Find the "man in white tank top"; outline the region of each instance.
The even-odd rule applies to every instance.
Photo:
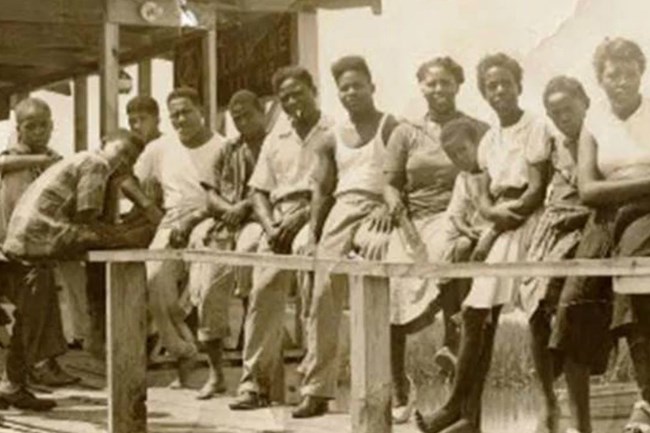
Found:
[[[176,137],[164,135],[149,143],[134,168],[134,172],[141,182],[155,180],[162,188],[164,216],[150,245],[150,249],[161,249],[183,247],[187,244],[191,232],[198,223],[208,217],[207,206],[207,195],[200,183],[214,184],[214,168],[216,159],[224,140],[221,136],[211,131],[204,121],[198,94],[194,89],[180,88],[171,92],[166,100],[172,124],[177,133]],[[191,331],[184,321],[189,305],[184,296],[179,295],[179,288],[188,271],[188,267],[180,261],[146,262],[150,313],[163,345],[172,356],[178,360],[179,386],[184,386],[198,351]]]
[[[332,65],[332,73],[338,87],[339,97],[349,116],[349,121],[341,124],[316,147],[317,163],[312,174],[312,205],[308,249],[319,258],[341,258],[350,252],[356,232],[365,221],[389,226],[390,222],[383,206],[383,163],[385,143],[398,122],[391,116],[380,112],[375,108],[373,97],[374,87],[368,66],[362,57],[348,56],[340,59]],[[338,331],[346,294],[347,276],[316,273],[310,301],[304,305],[308,314],[306,321],[307,353],[303,366],[302,402],[293,413],[293,417],[302,418],[323,415],[327,410],[328,400],[334,398],[338,366]],[[330,212],[330,203],[333,198],[334,204]]]

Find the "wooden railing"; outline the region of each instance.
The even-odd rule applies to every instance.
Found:
[[[350,278],[351,356],[351,370],[352,380],[350,406],[352,421],[351,431],[355,433],[389,433],[391,429],[390,409],[391,399],[388,277],[457,278],[483,277],[554,276],[588,275],[593,276],[635,276],[650,275],[650,258],[624,258],[593,260],[570,260],[558,262],[525,262],[490,264],[480,263],[449,264],[445,263],[412,264],[345,260],[328,260],[297,256],[266,255],[215,251],[175,250],[125,250],[121,251],[94,251],[88,253],[88,261],[107,263],[107,341],[108,347],[109,433],[146,433],[146,283],[144,261],[183,260],[189,262],[215,262],[236,266],[265,266],[283,269],[348,274]]]

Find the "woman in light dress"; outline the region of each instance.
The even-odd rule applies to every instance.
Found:
[[[591,110],[587,119],[587,128],[592,135],[583,137],[579,150],[579,189],[583,201],[598,208],[601,225],[608,231],[613,256],[650,256],[650,101],[642,96],[639,89],[646,64],[646,57],[636,43],[622,38],[606,40],[597,48],[594,58],[595,71],[600,85],[607,97],[607,103],[598,105]],[[614,277],[613,282],[613,315],[611,327],[615,335],[626,338],[629,347],[641,398],[634,406],[625,429],[625,433],[638,433],[650,431],[650,279],[646,277]],[[607,306],[610,294],[604,292],[595,300]]]
[[[521,109],[518,101],[522,88],[522,69],[516,61],[504,53],[486,56],[478,65],[477,72],[479,89],[497,116],[499,122],[489,130],[479,145],[478,160],[483,173],[480,195],[480,208],[484,217],[493,223],[499,233],[484,261],[491,263],[522,260],[526,249],[524,243],[533,228],[545,194],[546,152],[550,139],[546,122]],[[420,430],[427,433],[448,432],[480,432],[480,401],[485,380],[489,369],[497,324],[503,307],[518,304],[531,317],[543,298],[545,293],[522,293],[518,290],[518,280],[510,278],[478,277],[473,281],[471,290],[463,304],[461,337],[456,372],[451,392],[443,406],[426,416],[416,411],[416,422]]]

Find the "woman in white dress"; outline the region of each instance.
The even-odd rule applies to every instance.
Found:
[[[505,54],[501,53],[485,57],[479,64],[477,72],[479,89],[498,117],[498,123],[490,129],[479,144],[478,161],[484,175],[480,195],[480,209],[485,218],[492,222],[499,233],[486,258],[486,262],[503,262],[520,260],[525,250],[523,243],[534,224],[534,215],[542,203],[545,191],[545,173],[546,161],[539,161],[540,155],[544,155],[550,139],[546,124],[520,108],[518,100],[522,89],[522,69],[516,61]],[[536,309],[544,294],[531,293],[522,298],[516,288],[517,280],[477,276],[463,305],[461,337],[456,374],[451,392],[445,404],[428,417],[416,412],[416,422],[421,431],[428,433],[480,431],[480,398],[490,363],[496,327],[502,307],[518,301],[530,315]]]

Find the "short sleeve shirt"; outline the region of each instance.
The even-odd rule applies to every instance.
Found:
[[[384,165],[384,172],[404,172],[407,180],[405,189],[408,209],[412,218],[417,218],[445,211],[450,201],[455,180],[458,170],[453,164],[442,148],[440,140],[441,126],[431,121],[424,119],[420,121],[403,123],[396,127],[389,140]]]
[[[199,183],[204,182],[214,185],[215,181],[215,165],[217,156],[224,143],[224,138],[215,133],[211,139],[197,148],[189,148],[185,146],[175,137],[164,135],[149,144],[139,158],[134,169],[135,174],[141,182],[150,179],[155,179],[161,186],[163,193],[163,205],[166,214],[161,224],[171,224],[185,214],[193,212],[206,206],[206,193]]]
[[[316,159],[315,146],[328,135],[332,133],[333,124],[331,120],[322,114],[320,119],[303,140],[290,125],[279,125],[278,129],[270,133],[263,143],[257,163],[249,182],[249,187],[268,192],[270,196],[271,203],[275,203],[295,193],[311,191],[310,183],[311,175]]]
[[[74,222],[75,216],[81,211],[91,211],[100,217],[104,210],[106,187],[109,181],[110,171],[108,161],[97,152],[80,152],[57,163],[48,169],[30,185],[16,205],[7,230],[7,234],[3,247],[4,251],[18,257],[48,257],[62,252],[75,241],[77,226]]]
[[[495,125],[490,128],[481,141],[478,148],[478,162],[481,169],[489,174],[490,180],[490,191],[496,197],[509,189],[522,189],[528,184],[528,163],[533,164],[547,160],[551,136],[546,121],[539,119],[525,111],[520,120],[515,124],[504,128],[499,125]]]

